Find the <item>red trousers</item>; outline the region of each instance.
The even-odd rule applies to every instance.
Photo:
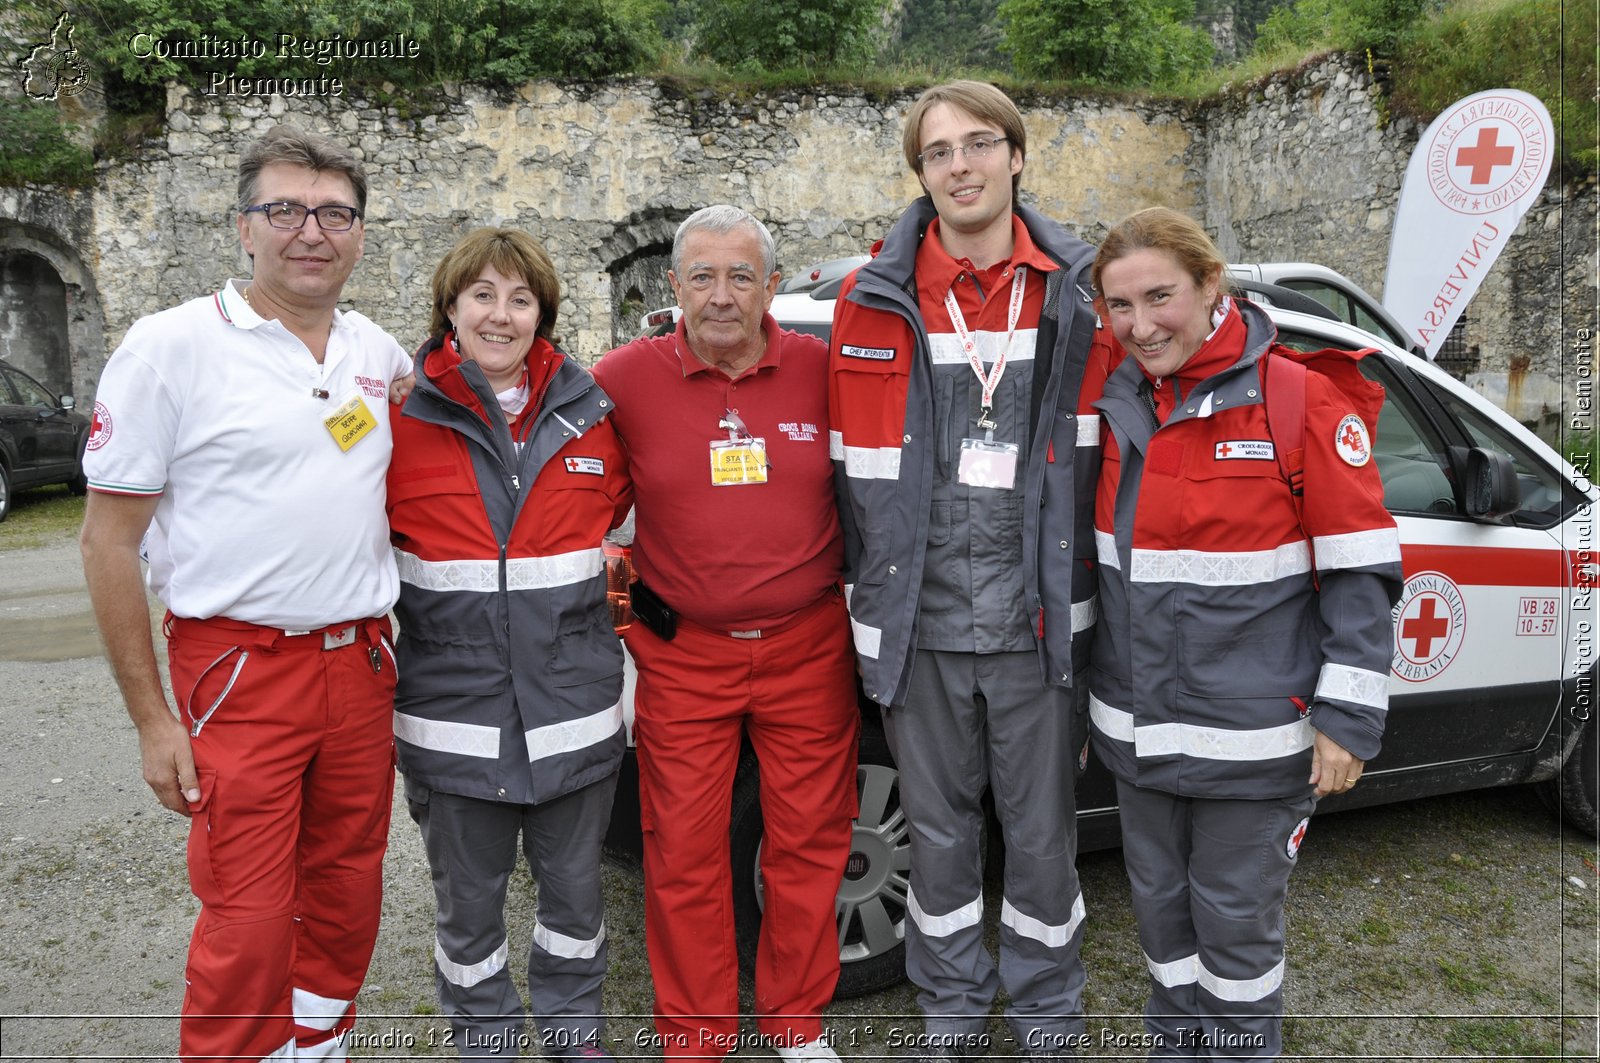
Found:
[[[384,620],[367,620],[299,636],[222,619],[198,621],[168,616],[167,627],[172,686],[182,719],[189,728],[202,798],[192,808],[188,855],[191,889],[203,906],[190,941],[179,1055],[187,1061],[224,1057],[347,1058],[342,1040],[355,1023],[354,998],[363,981],[377,935],[394,773],[392,717],[395,670]]]
[[[849,852],[856,801],[856,750],[860,725],[847,616],[842,599],[832,593],[760,638],[739,638],[680,620],[674,641],[665,642],[636,622],[625,637],[638,668],[635,732],[639,762],[644,853],[646,938],[656,996],[656,1025],[666,1057],[723,1057],[734,1047],[738,1028],[738,969],[728,837],[731,791],[745,733],[761,764],[760,797],[765,827],[761,859],[765,905],[755,973],[757,1024],[762,1034],[789,1042],[815,1039],[821,1032],[820,1014],[832,995],[840,965],[834,901]]]

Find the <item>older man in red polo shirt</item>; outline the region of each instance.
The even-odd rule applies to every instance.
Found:
[[[765,908],[756,969],[757,1025],[785,1060],[837,1060],[819,1019],[839,976],[834,900],[849,851],[859,725],[847,615],[840,585],[842,547],[828,451],[826,346],[816,338],[782,330],[767,312],[779,281],[772,236],[756,218],[733,206],[711,206],[687,218],[675,236],[669,277],[683,314],[674,335],[637,340],[605,355],[593,373],[617,405],[612,420],[628,448],[636,495],[636,623],[625,637],[639,670],[635,726],[640,767],[646,886],[646,937],[656,993],[656,1023],[666,1057],[721,1058],[737,1045],[738,987],[728,836],[731,788],[745,733],[760,760]]]

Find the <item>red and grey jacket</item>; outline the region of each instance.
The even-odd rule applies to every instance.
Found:
[[[1219,327],[1188,363],[1199,375],[1164,379],[1162,395],[1132,357],[1121,361],[1097,403],[1108,431],[1096,508],[1101,610],[1091,669],[1091,717],[1096,750],[1114,774],[1137,785],[1184,796],[1256,799],[1306,794],[1315,732],[1322,732],[1365,761],[1377,755],[1384,729],[1393,638],[1391,612],[1402,582],[1399,540],[1371,450],[1371,432],[1343,393],[1317,372],[1306,374],[1303,516],[1298,515],[1268,427],[1260,360],[1272,355],[1277,332],[1262,310],[1236,299]]]
[[[926,195],[911,206],[888,234],[875,257],[847,280],[837,304],[830,344],[830,442],[844,534],[846,587],[864,690],[883,706],[903,703],[914,653],[914,631],[929,535],[937,443],[931,349],[918,304],[914,271],[917,248],[936,212]],[[1071,687],[1074,672],[1087,664],[1087,639],[1095,617],[1092,522],[1094,489],[1101,435],[1098,415],[1087,404],[1100,393],[1109,347],[1098,343],[1087,275],[1094,249],[1029,207],[1016,210],[1038,248],[1063,268],[1050,272],[1039,327],[1030,408],[1032,432],[1026,467],[1018,471],[1017,489],[1026,492],[1023,520],[1024,589],[1047,682]]]
[[[607,608],[602,536],[625,516],[633,497],[622,448],[608,418],[612,404],[587,371],[539,338],[528,353],[530,404],[508,425],[479,366],[436,342],[418,358],[417,386],[394,423],[394,453],[388,476],[388,511],[401,582],[395,727],[401,767],[409,777],[445,792],[510,803],[538,803],[578,789],[614,773],[623,755],[622,654]]]

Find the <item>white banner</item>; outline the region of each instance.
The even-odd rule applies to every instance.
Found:
[[[1383,304],[1433,358],[1523,215],[1540,193],[1551,168],[1555,142],[1551,118],[1539,99],[1519,90],[1497,89],[1474,94],[1447,107],[1423,133],[1407,167],[1392,233]]]

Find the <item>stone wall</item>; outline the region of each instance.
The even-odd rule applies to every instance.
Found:
[[[348,300],[410,345],[424,338],[433,265],[462,233],[483,223],[524,226],[544,241],[565,278],[559,334],[587,362],[635,330],[638,311],[671,302],[663,276],[675,224],[699,206],[723,200],[748,206],[773,226],[784,271],[867,248],[919,191],[900,154],[900,127],[911,96],[882,99],[824,91],[730,97],[628,79],[595,85],[532,84],[509,96],[463,87],[410,103],[408,116],[355,99],[218,98],[173,88],[164,133],[135,159],[105,165],[93,192],[69,195],[37,189],[0,191],[0,252],[22,240],[47,249],[73,296],[75,389],[86,397],[105,360],[133,319],[249,272],[231,221],[238,148],[279,120],[292,120],[353,142],[368,165],[371,190],[364,260],[347,289]],[[1353,61],[1336,59],[1197,106],[1102,99],[1024,99],[1029,145],[1023,195],[1091,240],[1132,209],[1162,202],[1202,217],[1233,261],[1307,259],[1338,268],[1379,296],[1400,178],[1420,130],[1407,120],[1384,125],[1371,78]],[[1594,188],[1566,187],[1554,179],[1473,302],[1468,340],[1481,351],[1480,385],[1529,421],[1560,400],[1561,337],[1595,321]]]

